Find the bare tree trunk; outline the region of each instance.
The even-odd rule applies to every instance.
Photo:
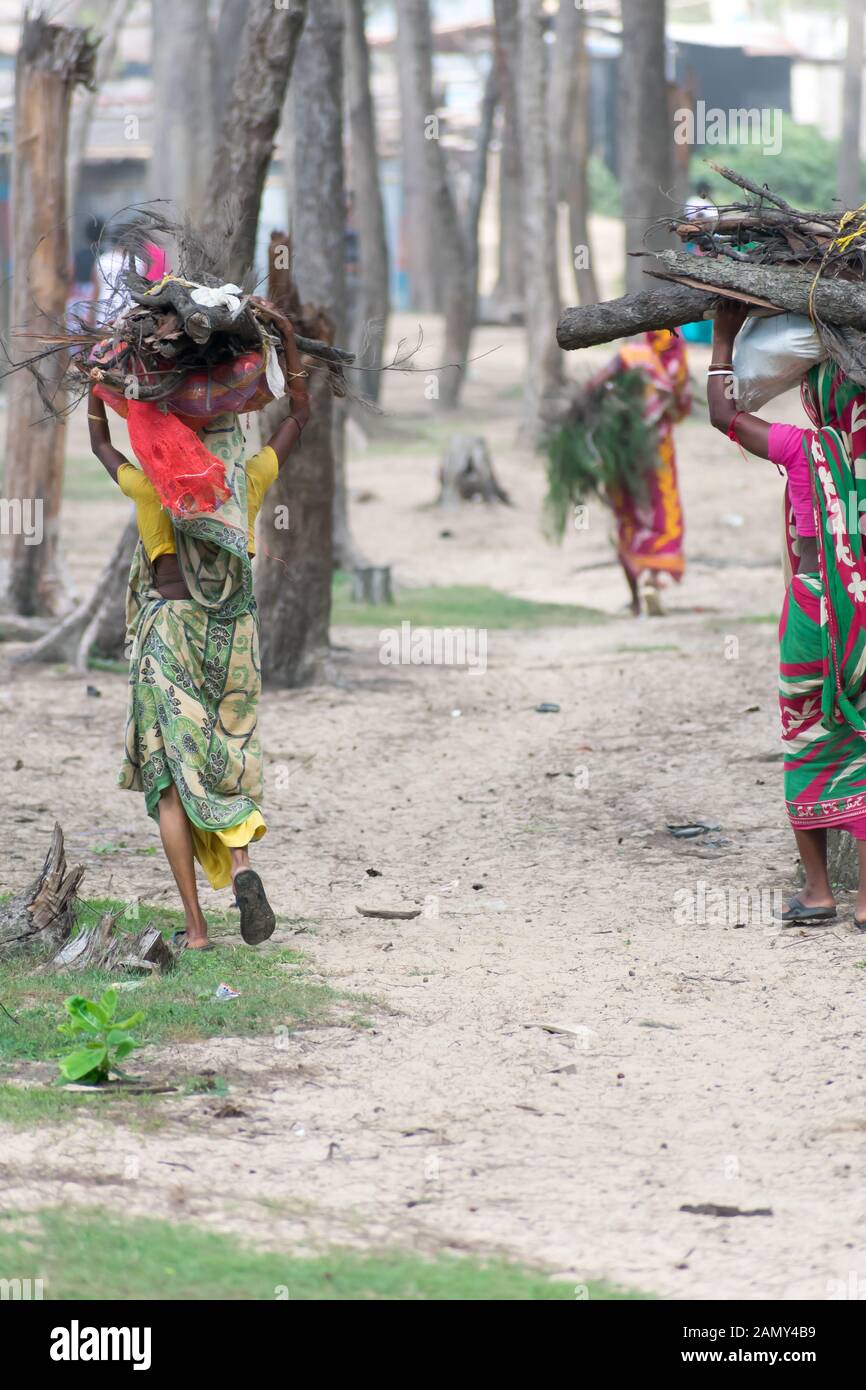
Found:
[[[847,45],[843,71],[842,112],[842,124],[837,175],[837,194],[846,208],[857,208],[862,199],[861,163],[860,159],[863,92],[864,36],[864,13],[866,9],[866,0],[847,0]]]
[[[307,14],[307,0],[288,0],[277,9],[272,0],[250,0],[230,100],[224,109],[208,189],[210,209],[208,224],[213,230],[226,236],[226,258],[228,275],[235,280],[244,275],[254,259],[256,236],[262,195],[299,42]],[[229,227],[225,227],[227,209],[236,210]],[[315,167],[309,167],[307,177],[315,179]]]
[[[374,108],[370,85],[370,57],[365,32],[366,0],[346,0],[346,64],[353,194],[358,227],[360,256],[359,279],[360,285],[352,346],[365,370],[355,374],[359,389],[370,400],[379,401],[383,347],[389,309],[389,264],[376,135]]]
[[[546,85],[542,0],[520,0],[519,78],[518,82],[523,176],[523,240],[526,283],[525,306],[528,358],[524,398],[524,425],[530,439],[537,440],[558,403],[564,386],[562,357],[556,342],[556,325],[560,307],[557,270],[556,229],[550,179],[545,95]]]
[[[250,7],[249,0],[221,0],[213,48],[214,57],[213,86],[214,108],[218,130],[222,122],[222,113],[230,103],[239,54],[242,48],[244,27]]]
[[[440,373],[438,404],[441,409],[456,409],[464,377],[463,366],[468,356],[474,320],[474,298],[470,281],[470,267],[466,239],[459,218],[448,173],[445,154],[438,136],[438,127],[434,126],[422,143],[420,170],[431,206],[441,267],[442,303],[445,320],[445,341],[444,362],[450,365]],[[431,114],[434,108],[429,0],[402,0],[399,12],[401,44],[407,58],[411,54],[412,82],[422,106]]]
[[[626,252],[647,247],[654,249],[668,244],[665,236],[644,238],[648,228],[657,219],[671,213],[671,204],[666,195],[672,183],[672,134],[669,120],[665,56],[665,0],[622,0],[622,50],[619,79],[620,97],[620,180],[627,237]],[[635,292],[642,287],[642,269],[639,261],[627,255],[625,267],[626,290]]]
[[[212,201],[208,181],[213,154],[213,107],[208,16],[208,0],[151,0],[152,28],[152,71],[154,116],[153,147],[150,165],[151,197],[169,199],[178,214],[187,215],[197,225]]]
[[[467,280],[471,296],[471,318],[473,326],[477,320],[480,251],[479,240],[481,213],[488,179],[489,149],[499,98],[499,76],[495,64],[489,70],[482,101],[475,152],[465,219],[465,242],[467,250]]]
[[[12,186],[14,263],[11,309],[12,328],[30,333],[55,333],[65,320],[68,279],[68,231],[66,209],[66,157],[71,94],[76,83],[93,81],[96,51],[83,30],[50,25],[42,18],[28,18],[24,21],[16,67],[16,120]],[[31,524],[12,526],[13,534],[2,539],[2,556],[7,561],[5,605],[21,615],[60,613],[66,599],[59,561],[59,525],[65,453],[65,420],[47,414],[46,399],[62,410],[65,401],[61,384],[66,367],[66,354],[56,352],[41,365],[42,395],[34,374],[21,370],[10,379],[4,495],[8,507],[20,508],[22,521],[29,516]],[[40,511],[42,538],[37,539]]]
[[[437,269],[440,263],[437,241],[438,229],[434,194],[428,183],[427,147],[430,141],[435,114],[432,93],[432,39],[428,0],[401,0],[398,7],[397,56],[401,120],[401,166],[403,206],[401,240],[408,279],[411,308],[423,312],[433,312],[438,306]]]
[[[268,494],[259,518],[256,590],[261,626],[261,657],[263,680],[272,686],[295,687],[319,680],[328,651],[332,572],[333,483],[332,397],[326,373],[311,366],[311,418],[300,445]],[[328,334],[322,323],[316,336]]]
[[[522,305],[524,296],[524,273],[522,249],[522,208],[520,130],[517,90],[519,29],[518,0],[494,0],[495,29],[495,55],[502,106],[502,139],[499,172],[499,274],[494,296],[507,306]]]
[[[550,89],[551,173],[555,207],[566,201],[569,209],[569,231],[577,294],[579,303],[594,302],[598,299],[589,238],[587,165],[589,152],[588,117],[588,68],[583,10],[569,3],[561,3],[557,14]]]
[[[132,0],[104,0],[95,70],[94,86],[80,91],[73,104],[71,114],[67,166],[67,206],[69,215],[74,217],[81,174],[98,94],[110,77],[116,60],[120,37]]]
[[[293,213],[294,276],[303,302],[324,306],[334,323],[338,342],[343,337],[346,325],[345,237],[346,205],[343,151],[343,80],[344,0],[316,0],[300,42],[292,90],[295,155]],[[341,401],[329,407],[333,428],[333,452],[327,465],[334,474],[334,564],[351,569],[358,558],[350,533],[345,472],[345,408]]]

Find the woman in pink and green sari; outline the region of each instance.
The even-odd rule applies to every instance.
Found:
[[[844,829],[857,839],[860,871],[854,921],[858,928],[866,927],[866,555],[863,543],[866,507],[866,391],[829,359],[810,369],[802,381],[801,395],[812,429],[772,424],[737,409],[732,393],[732,344],[747,311],[741,305],[727,305],[718,311],[708,395],[712,422],[757,456],[770,459],[786,474],[789,523],[787,530],[793,575],[785,597],[780,624],[780,708],[786,756],[784,772],[786,806],[805,872],[805,884],[781,918],[790,922],[827,921],[836,915],[836,903],[827,872],[827,828]]]

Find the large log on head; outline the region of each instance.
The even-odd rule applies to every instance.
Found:
[[[816,278],[814,272],[787,266],[765,265],[719,257],[698,257],[682,251],[664,251],[649,259],[645,268],[648,274],[661,279],[675,278],[705,287],[711,292],[768,304],[781,310],[806,315],[813,311],[817,318],[840,327],[866,329],[866,282],[844,279]]]
[[[599,345],[647,331],[664,327],[674,328],[701,318],[711,306],[712,298],[706,291],[673,284],[650,289],[601,303],[567,308],[561,314],[557,329],[557,342],[564,350],[575,350]]]
[[[645,259],[645,272],[665,286],[599,304],[565,309],[560,318],[556,337],[560,347],[569,350],[585,348],[652,329],[673,328],[702,317],[719,297],[733,297],[758,306],[807,315],[813,311],[820,321],[839,329],[866,330],[866,283],[842,279],[820,278],[817,283],[813,272],[786,266],[761,265],[722,257],[698,257],[685,252],[665,251]]]
[[[16,66],[14,143],[12,185],[13,229],[13,274],[10,317],[13,329],[52,335],[65,318],[69,253],[65,191],[68,120],[73,87],[92,82],[96,49],[83,30],[50,24],[43,16],[27,16],[23,24]],[[9,608],[22,615],[59,613],[67,600],[59,563],[59,520],[65,449],[65,420],[61,413],[63,405],[62,381],[67,363],[64,351],[48,355],[39,367],[40,381],[32,371],[18,371],[10,379],[4,497],[23,508],[41,507],[42,539],[38,544],[23,526],[1,543],[8,567],[5,600]]]

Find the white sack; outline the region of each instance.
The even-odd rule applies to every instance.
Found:
[[[748,411],[758,410],[769,401],[798,385],[807,371],[828,355],[810,319],[804,315],[785,313],[768,317],[753,317],[746,320],[735,341],[733,359],[738,405]]]

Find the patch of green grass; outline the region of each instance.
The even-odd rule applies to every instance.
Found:
[[[97,670],[119,675],[127,675],[129,670],[128,662],[114,659],[108,659],[92,656],[88,660],[88,666],[90,669]]]
[[[337,994],[327,986],[308,979],[300,952],[269,946],[253,949],[240,943],[220,944],[215,952],[183,952],[175,969],[164,976],[146,978],[138,988],[124,992],[132,1011],[144,1008],[147,1017],[135,1034],[144,1043],[195,1041],[214,1036],[255,1035],[328,1018]],[[10,959],[0,962],[0,997],[8,1013],[0,1010],[0,1059],[54,1059],[69,1047],[58,1031],[64,998],[74,993],[97,999],[109,983],[124,976],[100,970],[72,972],[60,976],[37,973],[38,961]],[[119,928],[134,931],[151,921],[165,933],[183,924],[179,914],[170,909],[140,906],[137,921],[120,921]],[[107,899],[80,904],[78,920],[97,918],[105,911],[124,906]],[[236,915],[209,913],[209,921],[217,943],[222,924],[237,933]],[[241,991],[238,999],[220,1001],[213,997],[217,985],[224,981]]]
[[[41,1124],[59,1124],[75,1118],[77,1113],[89,1107],[89,1116],[100,1117],[110,1112],[111,1119],[126,1124],[139,1123],[143,1117],[141,1111],[147,1111],[148,1123],[156,1123],[155,1111],[158,1104],[165,1097],[125,1093],[119,1088],[91,1088],[89,1093],[69,1091],[60,1086],[20,1086],[7,1083],[0,1085],[0,1122],[19,1128],[29,1129]]]
[[[67,458],[64,475],[63,496],[65,500],[80,501],[109,501],[116,500],[119,494],[119,489],[115,488],[99,461],[93,455],[72,455]]]
[[[572,625],[607,621],[608,615],[597,610],[577,605],[532,602],[482,586],[444,586],[399,591],[392,605],[369,605],[352,602],[351,582],[345,574],[337,574],[334,581],[331,620],[333,624],[357,625],[380,628],[395,627],[405,620],[417,627],[448,627],[496,629],[518,628],[522,629]]]
[[[232,1237],[153,1219],[121,1220],[90,1210],[71,1213],[51,1208],[32,1216],[0,1218],[0,1276],[43,1279],[46,1300],[141,1300],[178,1298],[183,1300],[400,1301],[575,1301],[575,1285],[549,1279],[544,1273],[501,1261],[482,1262],[448,1255],[428,1260],[403,1252],[366,1254],[337,1250],[312,1258],[253,1250]],[[590,1300],[639,1299],[641,1294],[621,1292],[597,1281],[588,1288]]]
[[[683,649],[675,644],[646,644],[644,645],[620,645],[615,648],[616,653],[647,653],[670,652],[681,654]]]
[[[723,624],[716,621],[713,625],[716,629],[728,632],[738,624],[753,625],[773,624],[777,625],[779,621],[779,613],[768,613],[764,614],[746,614],[724,619]]]

